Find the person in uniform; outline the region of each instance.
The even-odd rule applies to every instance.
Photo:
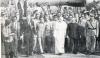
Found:
[[[87,52],[90,53],[94,53],[95,52],[96,42],[96,37],[98,37],[99,33],[99,25],[98,21],[94,18],[94,14],[92,13],[90,13],[90,21],[89,19],[86,23],[86,27],[85,25],[86,29],[86,44]]]
[[[66,33],[67,25],[63,20],[64,19],[59,18],[58,16],[54,16],[55,23],[54,21],[53,26],[53,36],[55,40],[55,54],[59,55],[63,55],[61,54],[65,53],[64,48],[65,37]]]

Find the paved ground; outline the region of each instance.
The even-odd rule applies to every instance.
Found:
[[[19,55],[18,58],[100,58],[100,52],[99,55],[87,55],[79,53],[77,54],[71,54],[65,53],[67,54],[59,55],[48,54],[36,55],[37,54],[27,57],[24,55]],[[4,47],[2,45],[1,49],[2,53],[1,58],[5,58],[5,56],[4,53],[5,55],[4,51]]]
[[[96,55],[91,55],[79,54],[67,54],[59,55],[47,54],[44,54],[40,55],[34,55],[27,57],[24,55],[19,55],[18,58],[100,58],[100,56]],[[5,58],[5,56],[3,54],[1,58]]]

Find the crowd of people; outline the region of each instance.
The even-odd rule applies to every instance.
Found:
[[[14,56],[17,57],[17,54],[20,53],[24,52],[27,56],[31,56],[30,55],[39,53],[40,54],[49,53],[53,53],[59,55],[64,54],[62,53],[68,52],[76,54],[79,52],[86,52],[86,54],[90,54],[95,52],[96,44],[98,48],[100,44],[97,40],[99,37],[99,33],[100,25],[99,27],[100,21],[100,13],[99,15],[97,11],[95,11],[95,8],[90,9],[92,10],[87,10],[86,8],[83,10],[77,11],[73,11],[73,8],[69,7],[69,8],[58,5],[57,6],[53,6],[47,5],[43,6],[42,4],[36,3],[35,2],[34,6],[30,4],[27,7],[27,0],[24,1],[24,8],[22,8],[20,1],[20,0],[19,1],[17,5],[17,11],[14,4],[11,4],[9,8],[10,11],[8,11],[9,15],[4,18],[5,19],[4,22],[6,23],[2,23],[1,28],[2,26],[2,41],[4,42],[5,48],[6,57],[9,58],[9,56],[12,57]],[[50,8],[52,7],[56,7],[52,10]],[[100,49],[99,50],[100,52]]]

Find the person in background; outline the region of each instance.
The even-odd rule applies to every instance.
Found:
[[[35,31],[37,31],[36,27],[37,27],[38,22],[40,22],[40,13],[35,13],[35,17],[32,17],[31,26],[32,24],[31,29],[32,27],[33,39],[34,43],[33,48],[33,52],[38,52],[36,51],[37,49],[36,50],[37,42],[37,32]]]
[[[99,38],[98,42],[99,50],[100,52],[100,13],[99,15],[99,35],[98,40]]]
[[[44,52],[44,40],[45,42],[44,37],[44,33],[45,29],[44,18],[40,16],[39,20],[40,18],[40,22],[37,23],[36,30],[37,34],[37,38],[39,45],[40,49],[40,53],[43,54]]]
[[[43,13],[43,10],[41,6],[38,2],[36,2],[34,8],[33,6],[34,10],[33,8],[33,14],[37,9],[37,13]]]
[[[24,26],[24,30],[23,34],[24,36],[24,40],[25,52],[27,57],[31,55],[32,55],[33,47],[33,41],[32,34],[31,30],[32,32],[30,25],[29,25],[26,17],[22,18],[24,19],[24,23],[23,21]]]
[[[81,52],[84,52],[86,48],[86,44],[85,41],[86,43],[85,31],[85,25],[87,21],[87,20],[84,15],[83,13],[80,18],[78,23],[79,25],[79,34],[80,40],[79,41],[80,45],[79,49],[80,47],[79,51]]]
[[[45,52],[50,53],[52,52],[52,46],[53,48],[52,42],[53,38],[52,40],[51,29],[52,28],[51,25],[50,19],[48,15],[46,15],[45,18],[45,33],[44,31],[45,37],[45,50],[44,48]]]
[[[10,20],[6,20],[5,23],[5,27],[3,28],[4,40],[5,51],[6,55],[5,53],[6,56],[4,57],[9,58],[13,58],[15,53],[14,52],[14,35],[16,35],[12,32],[11,27],[11,21]]]
[[[27,11],[28,5],[27,0],[24,0],[24,6],[23,4],[24,13],[24,17],[28,16],[27,15]]]
[[[20,28],[17,18],[15,17],[17,16],[13,17],[11,24],[11,29],[12,33],[16,34],[13,36],[14,41],[13,45],[14,43],[14,56],[17,57],[18,55],[17,56],[18,52],[17,54],[18,50],[18,40],[19,38],[18,33]]]
[[[22,19],[23,15],[23,10],[22,5],[20,0],[18,0],[17,6],[19,14],[19,19]]]

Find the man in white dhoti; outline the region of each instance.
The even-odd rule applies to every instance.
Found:
[[[56,21],[55,23],[54,21],[53,28],[53,34],[55,41],[55,54],[62,55],[60,54],[64,53],[64,45],[66,32],[67,24],[62,20],[64,19],[59,18],[59,21],[57,16],[54,17],[54,18]]]

